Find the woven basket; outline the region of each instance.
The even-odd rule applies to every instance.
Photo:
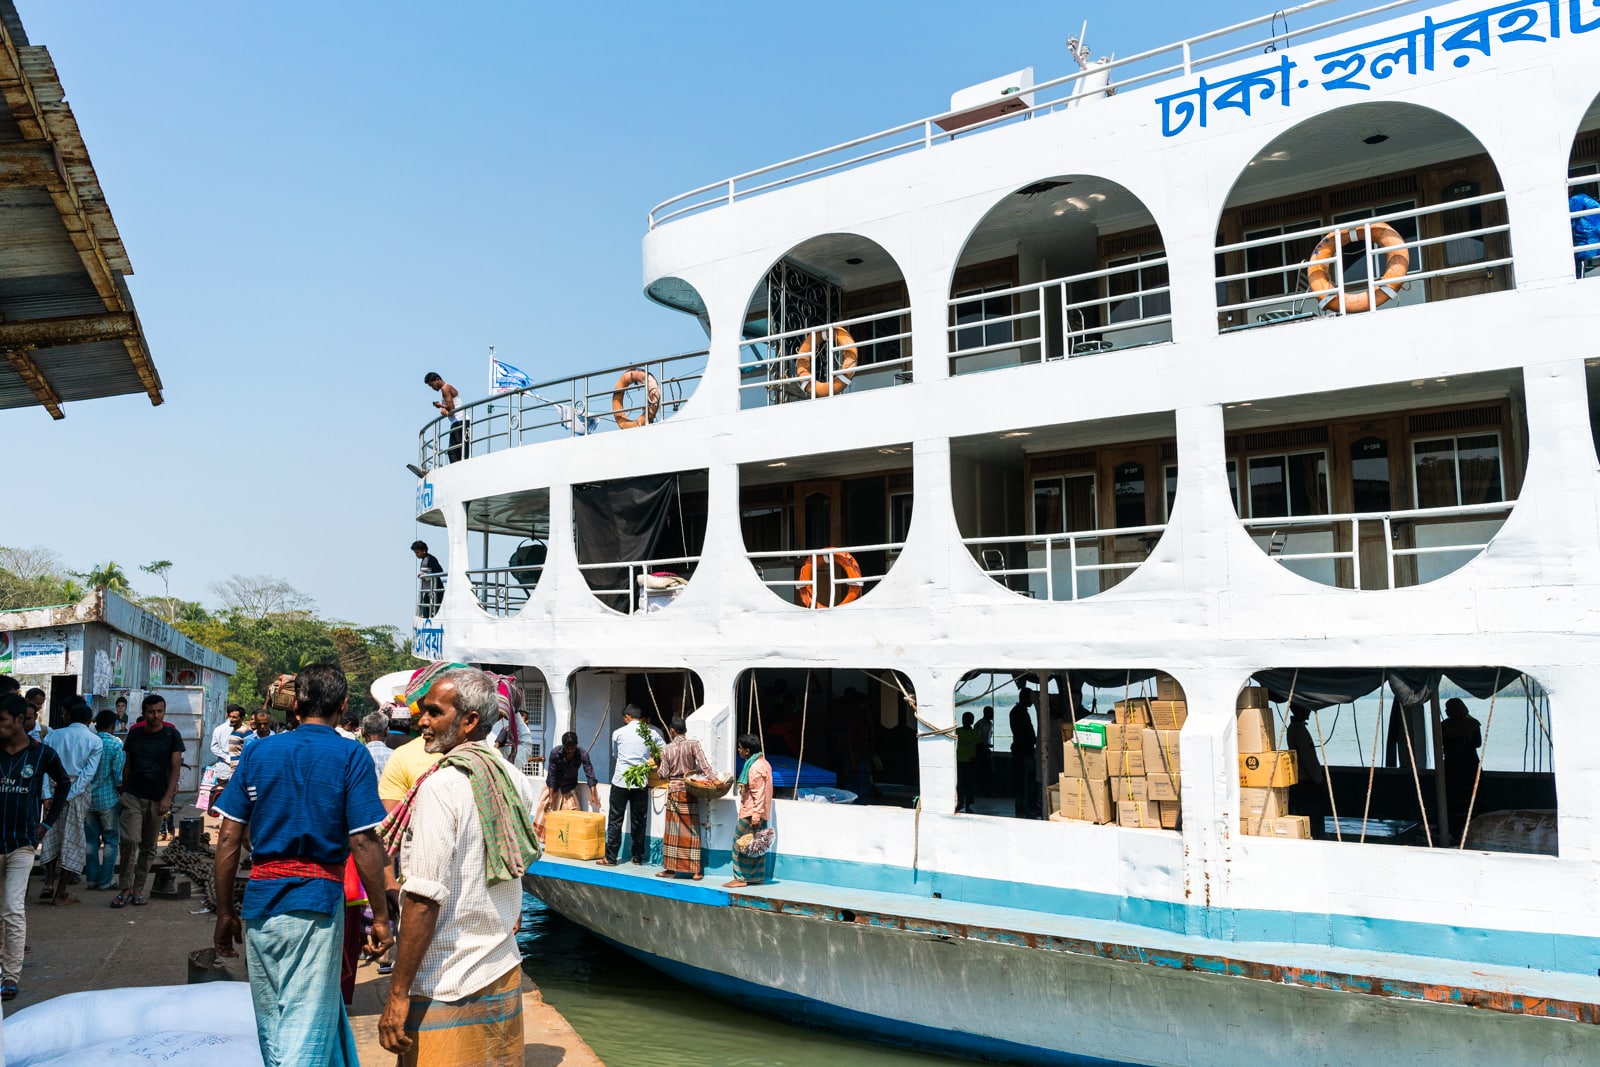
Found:
[[[727,795],[733,784],[734,780],[731,776],[720,780],[695,777],[685,777],[684,782],[686,790],[693,796],[699,799],[710,800],[715,800]]]

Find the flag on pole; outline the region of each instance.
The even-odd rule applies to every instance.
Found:
[[[497,394],[529,387],[532,383],[530,377],[519,369],[491,355],[490,364],[491,392]]]

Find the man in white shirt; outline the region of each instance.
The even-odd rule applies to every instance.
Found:
[[[238,759],[247,730],[244,727],[244,708],[235,704],[227,707],[226,720],[214,729],[210,744],[210,751],[217,758],[216,773],[218,794],[231,776]]]
[[[393,752],[386,744],[389,727],[389,716],[381,711],[371,712],[361,720],[361,739],[374,762],[376,774],[381,779],[388,761]]]
[[[68,892],[68,873],[83,875],[87,850],[84,827],[89,801],[88,791],[98,769],[103,748],[99,736],[88,726],[94,714],[82,696],[74,696],[67,703],[68,726],[50,732],[43,743],[57,754],[65,771],[72,779],[65,805],[43,842],[39,858],[45,867],[45,891],[40,899],[61,906],[79,903],[79,899]],[[49,791],[53,784],[46,782]]]
[[[630,784],[629,777],[639,780],[639,772],[629,775],[629,769],[648,765],[653,758],[652,745],[644,736],[647,731],[658,750],[665,742],[658,731],[642,722],[642,713],[637,706],[630,704],[623,709],[624,725],[614,732],[611,739],[611,758],[612,774],[609,798],[605,854],[597,863],[604,866],[617,866],[619,857],[624,813],[628,815],[632,862],[638,866],[644,863],[648,845],[649,789],[641,780],[639,785]]]
[[[418,780],[379,831],[391,848],[398,845],[405,877],[402,923],[387,1003],[379,1024],[381,1045],[398,1055],[400,1067],[454,1064],[521,1064],[524,1055],[520,955],[514,936],[522,903],[521,875],[541,851],[532,828],[533,791],[529,780],[505,762],[485,738],[501,713],[494,680],[484,672],[468,667],[447,670],[429,687],[418,706],[426,750],[442,758]]]

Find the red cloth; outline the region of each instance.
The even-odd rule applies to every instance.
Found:
[[[251,880],[295,878],[320,878],[342,883],[345,881],[344,864],[324,864],[298,859],[287,858],[276,860],[258,861],[252,866]]]

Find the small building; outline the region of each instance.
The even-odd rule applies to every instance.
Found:
[[[96,711],[113,708],[117,696],[127,697],[131,719],[137,719],[144,695],[156,691],[167,700],[169,722],[181,732],[189,748],[179,790],[188,793],[196,788],[210,730],[224,719],[230,681],[237,668],[233,660],[195,642],[174,627],[115,592],[102,587],[73,604],[0,611],[0,674],[12,674],[25,691],[36,686],[47,694],[46,723],[52,728],[66,725],[65,704],[73,696],[82,694]]]

